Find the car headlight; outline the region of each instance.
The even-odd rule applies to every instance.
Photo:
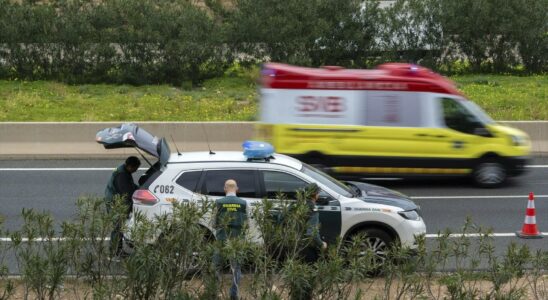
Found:
[[[522,136],[520,136],[510,135],[511,140],[513,145],[516,146],[521,146],[526,144],[526,138]]]
[[[402,216],[404,218],[410,220],[416,221],[420,219],[420,217],[416,210],[411,210],[407,211],[401,211],[397,213]]]

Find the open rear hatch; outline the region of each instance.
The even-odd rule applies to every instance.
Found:
[[[106,128],[100,131],[96,135],[96,141],[101,144],[107,149],[128,148],[137,148],[157,158],[161,165],[165,165],[168,161],[171,152],[165,138],[160,138],[156,137],[134,124],[130,123],[126,123],[116,127]]]

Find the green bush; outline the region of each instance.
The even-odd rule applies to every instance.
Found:
[[[348,241],[339,241],[331,246],[316,264],[305,264],[299,258],[307,211],[304,194],[300,193],[296,202],[285,200],[281,194],[278,201],[264,201],[252,209],[253,220],[265,242],[257,244],[246,238],[219,244],[201,224],[211,213],[212,207],[209,201],[175,204],[173,214],[158,216],[152,221],[137,215],[137,225],[130,232],[134,247],[131,255],[120,263],[108,260],[108,243],[105,238],[110,231],[113,221],[125,209],[118,200],[111,213],[106,213],[103,199],[83,198],[77,201],[78,212],[74,219],[63,223],[60,229],[55,229],[53,220],[49,215],[29,210],[23,211],[24,223],[21,229],[10,234],[14,241],[12,246],[21,275],[20,283],[25,298],[52,299],[71,297],[102,299],[197,299],[228,298],[229,274],[216,275],[218,270],[211,262],[215,254],[220,253],[222,258],[240,260],[244,266],[243,282],[240,293],[246,299],[286,299],[291,296],[297,297],[304,287],[312,286],[314,299],[359,299],[363,297],[385,299],[545,299],[548,294],[548,253],[545,249],[531,253],[527,246],[511,243],[503,254],[496,250],[491,231],[480,228],[467,219],[461,232],[477,234],[475,238],[440,231],[437,238],[427,242],[424,236],[419,238],[415,256],[407,249],[395,245],[382,261],[369,251],[362,251],[367,237],[358,237]],[[9,270],[5,269],[0,275],[0,286],[5,287],[1,299],[9,299],[15,292],[13,282],[4,278]],[[157,236],[158,240],[152,244],[151,236]],[[69,274],[75,280],[67,280]]]
[[[5,265],[7,253],[9,249],[9,243],[0,240],[0,300],[8,299],[12,296],[15,291],[14,281],[7,277],[10,275],[8,266]],[[0,235],[3,237],[7,236],[7,231],[4,230],[3,226],[4,220],[2,216],[0,216]]]
[[[219,75],[232,60],[225,52],[220,42],[219,27],[205,11],[187,1],[162,1],[146,0],[142,1],[112,0],[93,2],[80,0],[74,1],[49,1],[39,4],[6,0],[0,0],[0,47],[1,51],[0,74],[9,78],[36,80],[48,79],[74,83],[95,83],[102,82],[140,84],[153,83],[167,83],[178,85],[185,81],[197,82]]]
[[[494,73],[517,72],[541,73],[547,71],[548,48],[548,0],[529,0],[526,5],[520,0],[398,0],[388,7],[381,7],[379,0],[326,0],[298,1],[236,0],[232,1],[209,0],[198,3],[186,0],[121,0],[89,1],[80,0],[22,1],[0,0],[0,78],[34,80],[56,80],[71,83],[127,83],[136,85],[166,83],[178,86],[196,85],[205,79],[219,76],[237,60],[241,66],[252,66],[266,60],[310,66],[335,65],[357,68],[369,67],[385,61],[413,62],[451,73],[455,64],[461,62],[457,72],[475,72]]]

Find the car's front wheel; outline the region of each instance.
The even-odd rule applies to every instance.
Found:
[[[384,230],[377,228],[369,228],[360,231],[350,236],[346,242],[344,251],[349,259],[360,258],[367,258],[366,261],[371,272],[368,272],[374,274],[378,273],[388,258],[389,253],[391,248],[394,244],[394,239]]]
[[[507,178],[507,172],[505,168],[501,163],[494,160],[490,160],[479,163],[477,167],[473,170],[473,178],[476,184],[482,187],[491,188],[499,186],[505,182]]]

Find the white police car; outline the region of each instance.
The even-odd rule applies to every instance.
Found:
[[[325,241],[332,242],[338,238],[349,239],[358,234],[367,233],[367,245],[378,255],[383,256],[387,247],[394,241],[399,241],[404,246],[412,248],[416,247],[415,235],[424,234],[426,230],[419,208],[405,195],[382,187],[358,182],[340,182],[314,168],[288,156],[273,153],[272,147],[268,144],[257,142],[245,143],[246,151],[238,152],[191,152],[171,154],[167,143],[163,138],[159,139],[133,124],[125,124],[119,127],[108,128],[98,132],[96,140],[107,148],[136,147],[158,158],[158,162],[152,166],[140,180],[140,188],[133,194],[133,210],[151,219],[157,214],[171,213],[173,201],[200,201],[206,196],[210,201],[224,196],[224,182],[228,179],[235,179],[239,187],[238,196],[247,201],[251,208],[265,198],[274,200],[278,192],[284,192],[290,199],[295,196],[295,191],[311,183],[316,183],[322,190],[317,207],[320,213],[321,228],[320,233]],[[251,238],[260,241],[257,231],[250,223]],[[204,221],[203,226],[213,234],[210,222]],[[131,217],[128,225],[134,224]]]

